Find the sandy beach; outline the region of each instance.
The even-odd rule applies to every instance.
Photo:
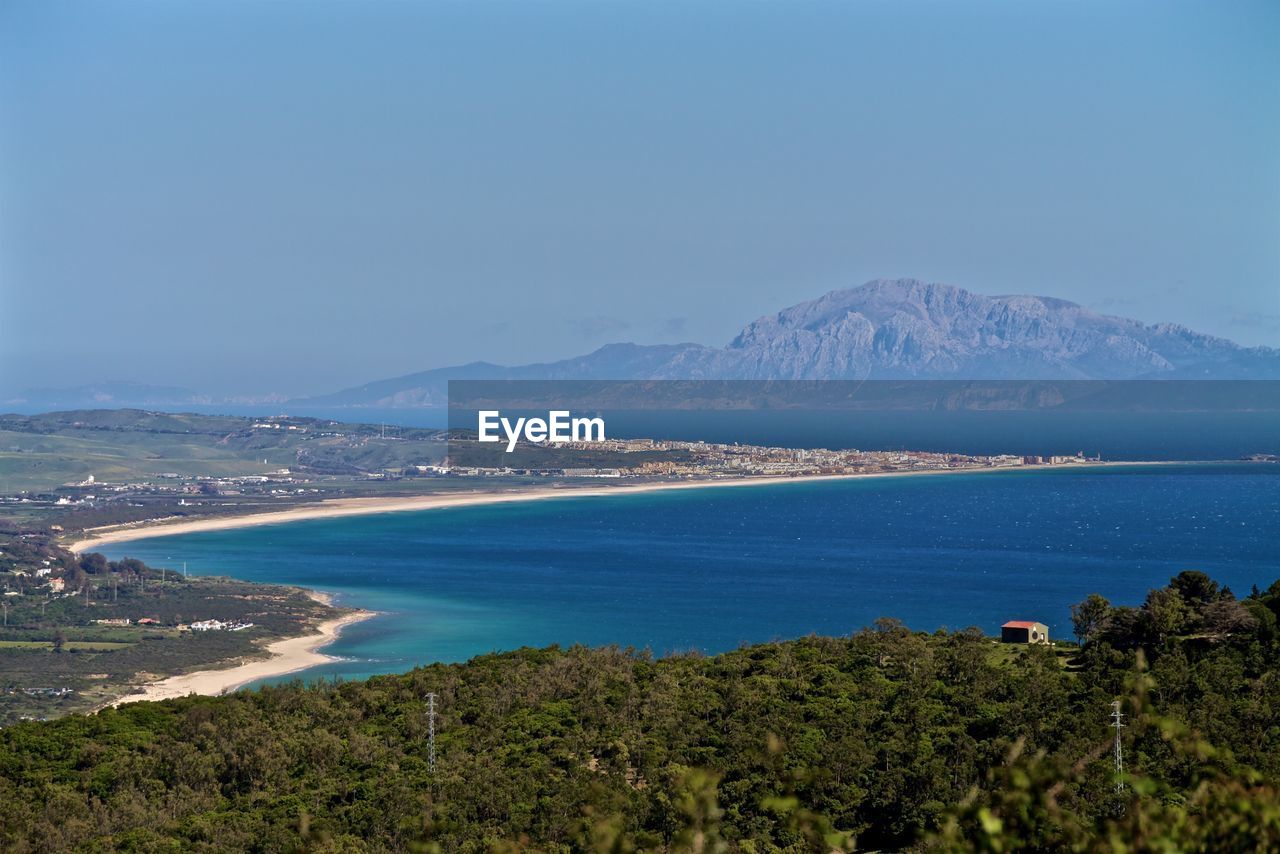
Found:
[[[612,486],[513,488],[403,497],[337,499],[280,511],[184,521],[158,520],[100,530],[69,546],[78,553],[107,544],[146,538],[351,516],[442,509],[566,498],[627,495],[670,490],[727,488],[869,478],[909,477],[966,473],[1025,471],[1048,466],[1022,466],[788,477],[750,477],[714,480],[674,481]],[[319,650],[334,641],[345,626],[374,616],[374,612],[358,611],[320,624],[314,634],[275,641],[265,648],[270,657],[223,669],[211,669],[169,677],[147,685],[143,692],[118,699],[113,705],[139,701],[164,699],[192,694],[213,695],[234,690],[256,680],[298,672],[334,660]],[[1109,462],[1072,465],[1075,468],[1140,464]],[[331,605],[326,594],[308,591],[312,597]]]
[[[269,644],[264,648],[269,654],[268,658],[250,661],[228,668],[197,671],[170,677],[145,685],[142,693],[125,695],[109,705],[115,706],[134,702],[162,700],[194,694],[213,696],[232,691],[256,680],[298,672],[336,659],[318,651],[335,641],[345,626],[371,618],[376,613],[361,610],[321,623],[313,634],[282,639]],[[311,594],[314,598],[328,602],[324,594]]]
[[[1050,468],[1045,465],[962,469],[944,469],[805,476],[767,476],[582,487],[546,487],[480,490],[446,494],[338,499],[277,511],[195,520],[158,520],[87,531],[84,538],[68,545],[71,550],[79,553],[106,545],[139,539],[349,516],[430,510],[554,499],[623,495],[672,490],[742,487],[837,480],[1021,471]],[[1072,469],[1140,464],[1123,462],[1071,464]]]

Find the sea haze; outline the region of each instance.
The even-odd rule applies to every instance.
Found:
[[[339,594],[339,602],[384,612],[375,619],[350,627],[327,651],[344,659],[308,672],[307,676],[358,678],[434,661],[456,662],[488,651],[552,644],[620,644],[666,653],[692,649],[711,653],[747,643],[819,633],[841,636],[888,615],[920,630],[977,626],[991,634],[1008,618],[1044,620],[1058,637],[1070,634],[1069,605],[1096,591],[1121,604],[1135,604],[1182,569],[1204,570],[1243,595],[1280,577],[1280,465],[1239,463],[993,472],[726,487],[343,518],[141,540],[103,549],[113,559],[132,555],[150,563],[258,581],[292,583]]]

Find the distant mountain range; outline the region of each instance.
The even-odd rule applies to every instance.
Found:
[[[61,409],[134,407],[172,410],[283,405],[298,408],[385,408],[445,406],[448,380],[823,379],[1051,379],[1280,379],[1280,350],[1264,347],[1249,348],[1175,324],[1152,324],[1098,313],[1066,300],[1034,296],[986,296],[952,286],[897,278],[873,281],[856,288],[838,290],[751,322],[724,348],[689,343],[669,345],[610,344],[584,356],[553,362],[508,367],[482,362],[424,371],[309,398],[210,396],[185,388],[113,382],[61,389],[35,389],[0,397],[0,410],[8,406],[30,412]]]
[[[900,279],[873,281],[856,288],[838,290],[752,322],[724,349],[695,344],[661,345],[613,344],[573,359],[514,367],[478,362],[384,380],[322,396],[290,401],[294,405],[334,407],[412,407],[445,405],[448,380],[475,379],[1028,379],[1280,379],[1280,350],[1262,347],[1248,348],[1174,324],[1153,324],[1101,314],[1065,300],[1035,296],[986,296],[948,285]]]

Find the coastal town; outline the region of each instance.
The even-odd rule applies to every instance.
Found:
[[[922,451],[881,451],[814,449],[760,446],[738,443],[623,438],[586,442],[564,442],[553,447],[573,463],[575,454],[617,454],[616,466],[554,465],[509,466],[505,465],[420,467],[417,473],[463,477],[517,475],[572,478],[634,478],[717,479],[737,477],[794,477],[850,475],[876,473],[940,471],[1048,465],[1053,466],[1099,462],[1098,457],[1087,457],[1083,451],[1070,455],[971,455]],[[450,441],[451,451],[469,443],[455,439]]]

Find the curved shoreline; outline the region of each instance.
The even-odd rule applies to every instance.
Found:
[[[490,505],[562,498],[613,496],[675,490],[737,487],[876,478],[1028,471],[1050,469],[1079,469],[1141,465],[1185,465],[1178,461],[1128,462],[1116,461],[1053,466],[1043,465],[874,472],[827,475],[783,476],[760,476],[714,480],[673,481],[599,487],[543,487],[410,496],[332,499],[291,509],[184,521],[162,521],[134,523],[105,530],[69,544],[71,550],[78,553],[105,545],[147,538],[278,524],[317,519]]]
[[[542,487],[414,496],[341,499],[280,511],[176,522],[140,523],[103,532],[70,545],[76,553],[105,544],[162,536],[288,523],[307,520],[523,502],[559,498],[614,496],[682,489],[697,489],[949,474],[1028,471],[1048,469],[1080,469],[1125,466],[1182,465],[1178,462],[1116,462],[1057,466],[1038,465],[913,471],[895,471],[791,477],[765,476],[712,480],[677,481],[598,487]],[[338,659],[319,651],[335,641],[345,626],[376,616],[375,612],[361,610],[321,623],[315,633],[273,641],[265,647],[270,657],[223,669],[208,669],[167,677],[145,685],[141,693],[122,696],[108,705],[167,699],[191,694],[216,695],[234,690],[261,679],[297,673]],[[332,605],[329,595],[308,590],[308,596]]]
[[[318,624],[316,633],[280,639],[264,647],[271,657],[246,662],[229,668],[200,670],[168,677],[145,684],[141,693],[124,695],[110,703],[113,707],[135,702],[154,701],[187,696],[191,694],[214,696],[234,691],[257,680],[300,672],[338,659],[319,651],[336,641],[344,627],[376,616],[375,612],[361,610]],[[321,594],[312,594],[314,598],[326,601]]]

